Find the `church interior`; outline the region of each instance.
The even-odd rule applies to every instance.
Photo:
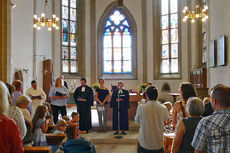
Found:
[[[69,98],[67,102],[67,116],[71,116],[71,112],[77,112],[74,96],[75,89],[81,85],[81,78],[86,78],[86,84],[94,90],[100,79],[104,79],[104,85],[109,91],[108,102],[111,102],[112,91],[119,81],[123,83],[124,87],[129,93],[129,107],[128,114],[129,130],[127,134],[118,139],[114,137],[112,128],[113,112],[112,108],[108,108],[106,125],[108,130],[106,133],[98,133],[99,120],[95,98],[93,106],[91,106],[92,128],[89,133],[81,135],[90,138],[98,153],[130,153],[136,152],[140,126],[134,121],[137,108],[146,88],[146,83],[150,83],[158,89],[158,101],[162,104],[169,101],[172,105],[177,101],[181,100],[179,90],[181,82],[190,82],[196,90],[197,96],[202,99],[209,97],[211,88],[217,84],[230,85],[230,73],[229,37],[230,31],[229,27],[230,1],[226,0],[0,0],[0,81],[11,83],[15,80],[21,80],[24,94],[31,85],[31,80],[36,80],[37,86],[43,89],[46,95],[46,101],[50,103],[49,93],[52,86],[56,85],[56,80],[61,75],[68,86]],[[169,134],[165,135],[164,146],[165,152],[170,152],[174,136]],[[34,148],[29,146],[24,152],[51,153],[50,147]],[[47,140],[50,135],[48,144],[63,138],[47,134]]]

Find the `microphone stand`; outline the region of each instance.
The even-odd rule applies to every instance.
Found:
[[[114,137],[117,139],[122,139],[123,137],[120,132],[120,98],[119,93],[120,95],[120,88],[118,91],[118,135]]]

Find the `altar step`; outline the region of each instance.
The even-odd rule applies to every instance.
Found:
[[[93,131],[88,134],[82,136],[86,138],[88,137],[90,138],[92,142],[96,145],[103,144],[137,144],[138,140],[139,132],[135,131],[129,131],[128,130],[127,135],[120,135],[123,137],[120,139],[115,138],[114,131],[109,131],[105,133],[98,133],[95,131]]]

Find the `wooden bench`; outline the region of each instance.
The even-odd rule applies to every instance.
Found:
[[[47,140],[47,144],[50,145],[59,145],[65,137],[65,135],[63,134],[45,134]]]
[[[24,147],[24,153],[52,153],[52,148],[50,147]]]

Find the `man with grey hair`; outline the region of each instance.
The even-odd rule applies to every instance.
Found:
[[[229,153],[230,151],[230,88],[225,86],[221,86],[213,89],[211,93],[211,102],[214,109],[214,113],[211,115],[203,118],[199,123],[196,129],[195,134],[193,138],[192,145],[195,149],[195,153]]]
[[[194,149],[191,145],[192,140],[197,126],[201,118],[202,113],[203,115],[204,109],[203,103],[201,99],[196,97],[190,97],[186,105],[186,112],[188,112],[189,116],[184,118],[178,123],[176,131],[176,136],[173,142],[172,153],[178,153],[176,152],[185,153],[194,153]]]
[[[119,81],[118,84],[118,89],[117,89],[113,92],[111,100],[110,107],[113,108],[113,130],[116,131],[114,134],[115,135],[119,134],[119,130],[122,130],[122,134],[125,135],[126,135],[125,131],[128,131],[129,127],[128,121],[128,117],[129,101],[129,93],[127,90],[123,89],[124,83],[121,81]]]

